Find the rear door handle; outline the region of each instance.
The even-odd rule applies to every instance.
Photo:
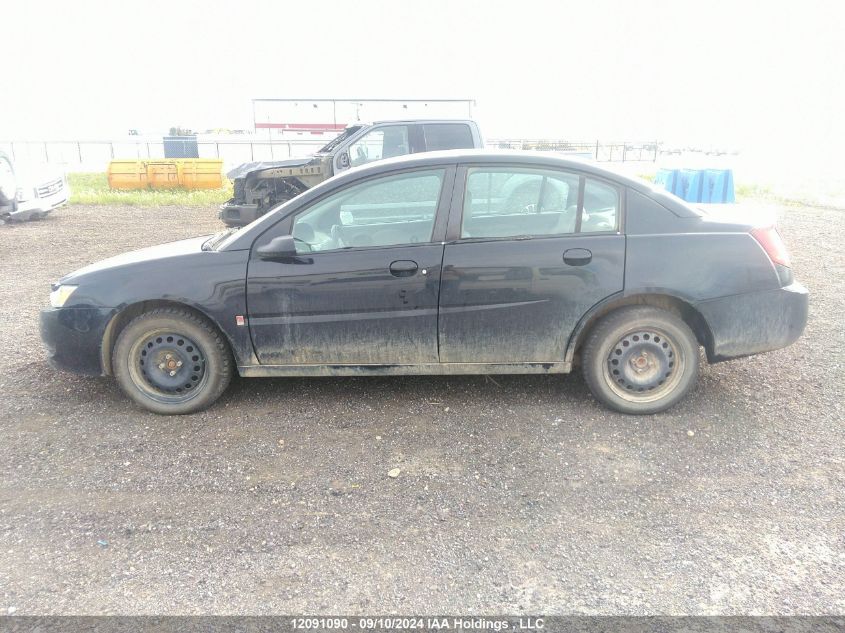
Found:
[[[389,268],[391,275],[398,277],[406,277],[414,275],[419,268],[416,262],[409,260],[399,260],[391,263]]]
[[[583,248],[567,249],[563,254],[563,259],[566,264],[573,266],[582,266],[590,263],[592,256],[591,251]]]

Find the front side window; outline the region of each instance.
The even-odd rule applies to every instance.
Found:
[[[461,238],[491,238],[565,234],[575,232],[577,218],[579,179],[578,175],[554,170],[505,168],[471,168],[468,172],[464,203]]]
[[[319,252],[351,247],[375,247],[430,242],[445,171],[441,169],[430,169],[380,178],[349,186],[323,200],[295,217],[292,234],[295,239],[298,253]]]
[[[358,166],[378,160],[405,155],[410,152],[408,138],[408,127],[403,125],[396,125],[373,129],[351,145],[349,149],[350,162],[351,166]]]

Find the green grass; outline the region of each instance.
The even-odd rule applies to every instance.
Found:
[[[773,193],[770,186],[754,183],[735,183],[735,195],[738,201],[739,200],[750,198],[777,198]]]
[[[68,181],[71,191],[70,204],[101,205],[130,205],[152,207],[171,205],[193,207],[205,207],[219,205],[233,196],[232,182],[225,180],[226,186],[220,189],[208,190],[190,190],[180,189],[158,190],[109,190],[106,173],[68,173]]]

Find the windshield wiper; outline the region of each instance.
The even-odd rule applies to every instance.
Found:
[[[217,245],[218,245],[229,236],[238,230],[237,226],[223,231],[222,231],[212,236],[202,244],[201,251],[210,251],[215,249]]]

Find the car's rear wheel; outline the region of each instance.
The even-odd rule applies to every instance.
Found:
[[[164,308],[145,313],[132,320],[121,332],[115,345],[113,357],[113,372],[124,392],[142,407],[159,414],[185,414],[202,410],[214,403],[225,390],[231,380],[233,363],[229,348],[222,336],[208,321],[188,311],[171,308]]]
[[[603,318],[591,331],[583,348],[582,361],[585,379],[595,397],[610,408],[629,414],[650,414],[665,410],[679,402],[695,384],[699,367],[699,348],[694,334],[681,318],[669,312],[648,306],[632,306],[619,309]]]

